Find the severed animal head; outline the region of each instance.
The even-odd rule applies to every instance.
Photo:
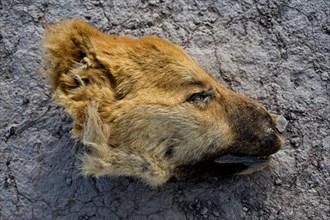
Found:
[[[282,116],[272,115],[261,105],[251,99],[238,94],[226,88],[202,69],[179,47],[167,41],[154,37],[145,37],[138,39],[106,35],[81,20],[65,20],[47,28],[45,34],[44,75],[54,93],[53,99],[62,106],[74,119],[72,132],[75,138],[82,142],[86,148],[86,153],[82,158],[82,170],[88,175],[134,176],[153,186],[160,185],[174,176],[194,176],[227,175],[246,173],[256,170],[268,163],[269,157],[282,147],[284,140],[282,134],[287,122]]]

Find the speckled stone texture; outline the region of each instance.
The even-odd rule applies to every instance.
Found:
[[[0,219],[187,219],[330,219],[330,162],[330,127],[329,123],[330,77],[330,2],[326,0],[223,0],[219,1],[185,0],[176,1],[158,0],[115,0],[111,1],[37,0],[0,0],[0,166]],[[72,120],[62,109],[51,102],[51,94],[39,73],[42,52],[41,47],[44,29],[47,23],[53,23],[71,17],[81,18],[110,34],[135,36],[154,35],[165,38],[183,47],[200,65],[221,82],[235,91],[258,100],[273,112],[283,114],[289,122],[285,147],[275,155],[268,168],[252,175],[221,178],[195,179],[174,179],[161,187],[152,189],[131,178],[103,178],[82,177],[79,172],[77,155],[80,144],[75,142],[70,135]]]

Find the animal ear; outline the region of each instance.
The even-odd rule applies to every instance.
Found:
[[[71,20],[64,20],[54,25],[50,25],[46,28],[44,42],[45,51],[44,60],[46,61],[43,72],[49,84],[54,91],[57,88],[61,75],[68,73],[75,63],[82,63],[89,66],[96,65],[95,54],[93,43],[104,37],[104,34],[88,24],[79,20],[73,19]]]
[[[66,20],[53,25],[49,25],[46,29],[44,43],[45,52],[44,57],[44,66],[42,71],[52,90],[54,91],[53,98],[56,102],[63,106],[68,113],[74,118],[73,133],[75,137],[79,138],[85,123],[86,117],[86,111],[88,103],[92,100],[99,103],[108,104],[115,101],[115,95],[114,91],[115,85],[115,81],[110,71],[104,71],[104,67],[97,59],[97,48],[103,47],[97,42],[106,42],[106,35],[84,22],[79,20]]]

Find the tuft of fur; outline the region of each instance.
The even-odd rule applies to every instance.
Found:
[[[154,158],[135,153],[132,151],[124,149],[119,149],[113,148],[107,145],[107,137],[109,137],[109,127],[103,123],[98,113],[98,105],[89,104],[88,109],[87,118],[82,137],[82,143],[86,146],[88,153],[83,156],[81,160],[84,165],[82,168],[84,175],[92,175],[99,176],[108,174],[115,176],[136,174],[134,176],[139,178],[149,184],[154,186],[167,181],[170,177],[170,173],[165,169],[163,169],[160,163]]]
[[[46,28],[45,35],[45,39],[44,46],[45,50],[44,61],[49,65],[45,69],[44,74],[51,88],[54,90],[56,89],[59,83],[59,79],[61,75],[67,73],[72,67],[73,63],[79,63],[88,53],[89,55],[93,53],[93,47],[91,43],[91,37],[96,39],[100,37],[100,33],[96,29],[92,28],[87,24],[81,21],[73,19],[74,20],[68,20],[62,21],[60,25],[50,25]]]
[[[195,63],[183,50],[167,41],[154,37],[146,37],[138,39],[106,35],[83,21],[74,19],[62,21],[47,27],[45,34],[44,76],[53,92],[53,99],[66,109],[74,120],[72,133],[74,137],[86,146],[86,153],[81,157],[83,173],[87,175],[135,176],[153,187],[162,184],[172,177],[192,173],[197,176],[203,176],[207,173],[220,174],[222,168],[213,163],[214,159],[224,154],[235,153],[257,156],[268,156],[279,150],[283,143],[282,135],[276,131],[276,120],[261,105],[226,88],[215,80]]]

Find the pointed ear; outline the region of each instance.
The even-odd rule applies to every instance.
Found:
[[[95,53],[93,47],[92,42],[103,37],[104,34],[88,24],[80,20],[73,19],[71,20],[64,20],[54,25],[50,25],[46,28],[44,42],[44,47],[45,51],[44,58],[45,63],[43,72],[51,88],[55,90],[58,85],[58,80],[62,74],[66,74],[72,67],[76,63],[82,62],[91,66],[93,65],[93,57],[95,57]]]

